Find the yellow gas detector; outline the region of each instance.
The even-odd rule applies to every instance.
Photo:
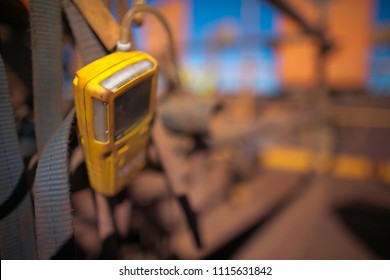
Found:
[[[90,184],[96,191],[108,196],[112,196],[124,189],[126,183],[144,167],[146,160],[146,151],[150,133],[150,127],[154,112],[155,104],[155,95],[157,83],[158,64],[150,55],[137,51],[129,52],[116,52],[95,61],[77,71],[74,81],[74,89],[75,105],[80,139],[84,152]]]

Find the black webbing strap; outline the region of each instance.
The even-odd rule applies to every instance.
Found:
[[[31,41],[32,53],[33,77],[34,118],[38,155],[41,155],[47,143],[62,122],[62,82],[63,76],[62,53],[62,17],[61,0],[55,0],[50,2],[49,6],[46,0],[30,0],[30,7]],[[67,170],[54,169],[59,167],[55,163],[52,169],[46,170],[46,173],[41,173],[35,177],[35,186],[34,190],[38,193],[38,197],[34,197],[35,201],[36,227],[36,233],[40,235],[37,240],[38,257],[47,256],[41,253],[41,247],[46,248],[51,245],[44,244],[53,244],[52,239],[61,241],[61,237],[56,236],[61,233],[51,232],[52,236],[42,241],[42,233],[52,229],[51,224],[53,220],[43,220],[41,213],[46,206],[41,198],[42,194],[42,190],[46,190],[42,182],[50,181],[54,178],[60,177]],[[55,202],[57,194],[49,192],[45,195]],[[59,184],[63,187],[68,185],[64,183],[55,181],[53,183]],[[45,162],[46,157],[39,159],[39,165],[42,166],[42,161]],[[66,158],[67,153],[63,153],[62,157]],[[55,162],[50,162],[51,165]]]
[[[107,54],[106,52],[99,40],[98,40],[86,21],[72,1],[68,0],[61,0],[67,17],[73,34],[75,38],[77,48],[80,52],[81,57],[84,65],[89,63]]]
[[[74,109],[73,109],[52,137],[40,156],[35,179],[34,197],[35,201],[36,229],[38,252],[39,259],[48,259],[59,257],[59,252],[63,250],[65,246],[75,247],[71,244],[74,240],[73,235],[72,211],[70,201],[70,192],[68,166],[68,152],[70,129],[74,120]],[[106,52],[73,2],[69,0],[62,0],[62,4],[66,15],[69,21],[76,43],[77,47],[80,52],[84,65],[105,55]],[[66,258],[72,257],[67,253]]]
[[[56,255],[61,248],[73,237],[73,231],[72,214],[70,200],[70,193],[68,169],[68,154],[70,129],[74,118],[74,108],[72,110],[52,137],[41,154],[36,173],[34,193],[36,222],[36,229],[38,252],[39,259],[49,259]]]
[[[19,148],[14,117],[10,99],[10,95],[8,81],[5,66],[0,55],[0,203],[1,207],[0,234],[0,243],[1,259],[36,259],[36,252],[32,203],[30,194],[28,190],[23,190],[23,194],[20,196],[20,200],[15,200],[15,194],[18,190],[17,185],[23,184],[21,180],[23,173],[23,163]],[[11,201],[13,203],[12,208],[8,207]],[[12,209],[12,211],[7,211],[7,209]]]
[[[0,204],[1,209],[0,232],[1,259],[36,259],[36,244],[38,248],[38,257],[42,259],[49,259],[55,257],[69,242],[73,242],[73,231],[68,176],[68,148],[70,128],[74,119],[74,109],[70,112],[67,118],[61,123],[62,110],[61,105],[62,77],[62,45],[61,0],[52,1],[49,6],[45,0],[30,0],[30,12],[33,64],[34,110],[38,150],[40,156],[35,179],[34,193],[36,225],[36,243],[35,241],[32,206],[30,193],[26,189],[21,196],[17,186],[24,186],[23,165],[18,145],[15,123],[9,98],[9,91],[4,64],[1,58],[0,63]],[[106,54],[104,49],[71,1],[63,1],[78,46],[82,53],[84,63],[88,63]],[[9,207],[12,199],[18,197],[19,205]]]
[[[34,113],[34,117],[37,145],[38,153],[41,153],[46,143],[60,124],[62,119],[62,108],[61,104],[62,98],[62,80],[63,76],[62,55],[62,27],[61,0],[50,1],[50,5],[46,0],[30,0],[30,15],[32,46],[33,81]]]

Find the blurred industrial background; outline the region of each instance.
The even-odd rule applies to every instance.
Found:
[[[288,16],[278,12],[275,6],[266,1],[226,1],[223,5],[215,1],[172,1],[156,0],[149,3],[157,6],[167,17],[174,31],[180,53],[181,65],[184,73],[189,76],[186,81],[198,93],[203,93],[211,88],[227,93],[234,93],[244,88],[252,90],[255,94],[263,96],[277,96],[284,89],[313,87],[316,83],[318,74],[318,50],[315,37],[306,36],[298,24]],[[386,60],[389,55],[387,40],[390,14],[389,2],[380,0],[376,1],[363,0],[357,1],[321,1],[293,0],[288,2],[308,23],[323,28],[331,43],[332,50],[327,57],[324,67],[324,83],[330,88],[360,91],[364,89],[375,95],[385,95],[388,90],[388,74],[386,70]],[[140,46],[151,51],[161,48],[161,42],[167,41],[157,24],[146,31],[140,31]]]
[[[166,17],[174,35],[182,84],[178,91],[186,93],[173,95],[159,105],[153,134],[160,140],[160,154],[156,155],[156,142],[150,144],[148,165],[115,201],[116,207],[114,213],[115,233],[102,240],[96,207],[86,174],[81,148],[74,142],[70,160],[70,182],[76,259],[114,258],[137,259],[390,259],[390,2],[385,0],[236,0],[218,1],[196,0],[147,0],[147,4],[154,6]],[[32,97],[32,78],[30,52],[29,1],[2,1],[0,6],[1,30],[1,53],[6,65],[22,156],[29,171],[29,185],[33,183],[36,164],[36,151]],[[134,27],[136,47],[152,54],[160,61],[161,77],[158,88],[160,97],[175,90],[171,80],[173,69],[167,51],[168,39],[156,18],[146,15],[142,27]],[[64,16],[63,59],[63,115],[73,107],[73,74],[82,64],[69,24]],[[120,21],[124,14],[116,1],[103,1],[116,20]],[[63,251],[54,257],[69,257]]]

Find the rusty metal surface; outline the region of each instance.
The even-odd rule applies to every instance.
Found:
[[[206,155],[198,154],[191,157],[190,162],[190,168],[192,171],[190,175],[190,186],[191,188],[188,194],[191,206],[192,206],[194,211],[199,214],[206,213],[219,205],[226,197],[234,179],[234,172],[232,164],[222,160],[210,160]]]
[[[360,195],[354,195],[354,191],[352,188],[353,182],[349,182],[350,186],[348,191],[343,190],[345,185],[345,181],[331,181],[323,179],[316,179],[310,186],[307,191],[279,215],[268,225],[258,230],[233,257],[235,259],[371,259],[380,257],[373,250],[358,238],[354,233],[341,219],[335,210],[336,206],[334,200],[335,193],[344,192],[343,199],[337,198],[339,206],[342,200],[343,205],[351,203],[353,201],[362,203],[367,200],[367,195],[361,196],[363,190],[360,190]],[[389,205],[390,192],[379,191],[379,193],[365,186],[365,193],[375,194],[378,201],[378,195],[386,195],[382,200],[387,200],[387,208],[390,209]],[[347,198],[351,196],[355,199]]]
[[[204,247],[200,250],[196,248],[187,230],[183,229],[173,234],[172,241],[172,246],[173,250],[178,257],[182,259],[198,259],[206,256],[230,240],[244,232],[257,222],[276,206],[284,200],[289,199],[291,195],[301,187],[299,184],[301,176],[293,173],[285,173],[275,172],[270,170],[259,174],[247,182],[244,182],[232,188],[230,194],[225,201],[206,214],[200,215],[199,220],[200,233],[204,241]]]
[[[282,144],[293,147],[304,147],[315,153],[334,148],[321,139],[333,133],[321,115],[316,114],[305,105],[286,102],[262,102],[257,108],[257,116],[253,118],[240,115],[232,98],[221,111],[209,118],[209,134],[203,136],[203,140],[216,139],[199,145],[199,139],[188,133],[175,133],[164,126],[158,117],[153,128],[153,139],[148,152],[150,164],[129,185],[127,191],[127,203],[118,212],[116,221],[121,238],[120,255],[127,259],[158,259],[162,258],[197,259],[216,257],[242,259],[274,258],[279,259],[370,259],[386,254],[386,245],[379,253],[371,239],[363,236],[354,223],[355,216],[349,217],[350,206],[364,202],[383,210],[385,214],[374,214],[371,227],[376,229],[386,217],[390,199],[388,186],[374,181],[332,178],[330,173],[322,172],[320,177],[313,168],[299,172],[273,169],[261,164],[257,159],[258,153],[272,145]],[[96,221],[86,225],[81,224],[84,210],[77,210],[75,216],[77,223],[76,237],[87,256],[95,256],[101,248],[101,242],[91,230],[96,227]],[[189,219],[179,198],[186,195],[193,214],[197,219],[197,224],[203,248],[196,247],[193,230],[189,223]],[[74,152],[76,159],[71,158],[72,170],[84,161],[76,148]],[[369,142],[357,144],[357,151],[371,150]],[[267,129],[261,129],[246,133],[245,129],[266,125]],[[239,241],[240,245],[230,253],[223,251]],[[233,119],[231,110],[238,112]],[[135,242],[127,236],[136,236]],[[94,249],[93,242],[100,242]],[[340,148],[332,151],[339,154]],[[346,127],[338,127],[341,132]],[[92,233],[91,239],[85,238]],[[74,208],[81,209],[87,205]]]
[[[331,44],[330,40],[326,36],[324,31],[314,24],[310,22],[301,15],[299,11],[294,8],[288,1],[278,0],[267,0],[270,4],[274,6],[278,10],[298,24],[305,32],[316,37],[320,42],[324,48],[328,48]]]
[[[156,151],[161,163],[164,167],[165,172],[167,177],[169,186],[172,190],[174,194],[179,195],[184,194],[186,191],[185,173],[187,164],[184,157],[182,157],[175,155],[175,137],[170,134],[164,126],[161,121],[159,117],[157,117],[153,125],[152,132],[153,141],[155,146]]]
[[[218,99],[203,98],[195,97],[197,96],[187,95],[182,96],[173,96],[159,107],[159,114],[165,127],[172,131],[191,135],[200,134],[207,134],[209,131],[209,121],[213,113],[219,105]]]
[[[161,172],[150,170],[145,170],[138,175],[131,183],[131,185],[129,188],[129,199],[139,205],[148,205],[159,199],[169,196],[169,192],[168,185],[166,179]]]

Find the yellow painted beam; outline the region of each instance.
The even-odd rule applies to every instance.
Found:
[[[385,161],[378,163],[367,157],[354,155],[343,154],[339,154],[332,157],[331,155],[315,154],[308,149],[295,147],[281,146],[275,146],[261,150],[259,154],[259,163],[263,166],[268,168],[292,171],[295,172],[306,172],[313,171],[317,173],[323,173],[327,171],[335,177],[346,178],[358,180],[369,180],[367,179],[377,178],[386,183],[390,183],[390,161]]]
[[[271,168],[288,170],[300,172],[307,172],[310,168],[310,161],[311,155],[309,151],[301,148],[295,148],[295,149],[287,147],[272,147],[262,151],[260,155],[260,163],[264,166]]]
[[[343,177],[347,178],[364,180],[367,179],[375,177],[375,164],[368,159],[360,156],[344,155],[339,155],[335,161],[333,172],[336,177]]]

